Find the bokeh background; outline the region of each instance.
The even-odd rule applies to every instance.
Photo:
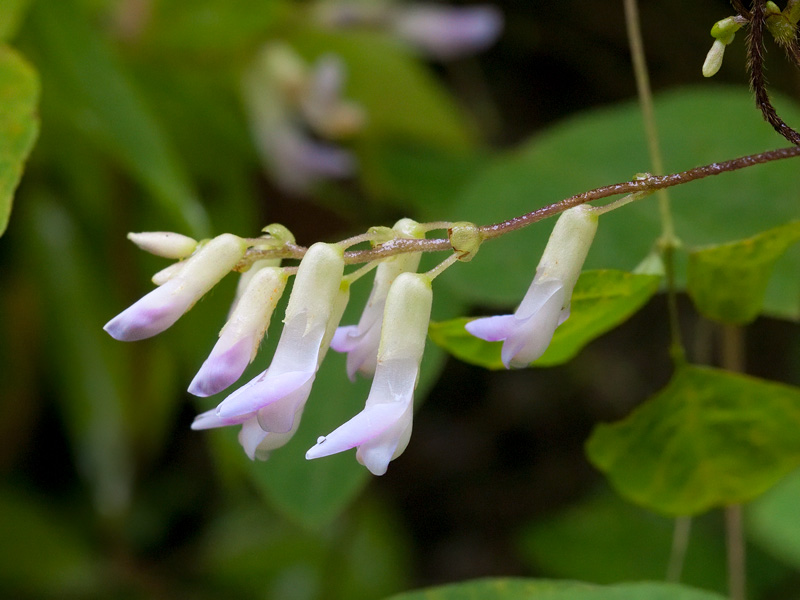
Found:
[[[9,228],[0,244],[0,595],[11,598],[170,598],[379,599],[407,589],[489,575],[520,575],[604,582],[665,578],[673,524],[617,498],[584,456],[583,444],[597,422],[619,419],[666,383],[671,373],[664,297],[657,296],[628,322],[589,345],[574,360],[560,367],[496,373],[470,367],[429,344],[410,446],[382,478],[368,477],[351,454],[306,464],[302,456],[309,442],[357,412],[369,386],[346,382],[341,357],[331,356],[317,384],[298,439],[265,462],[250,463],[236,444],[235,431],[191,432],[193,415],[214,405],[184,391],[221,328],[236,282],[226,280],[167,333],[133,345],[113,341],[101,330],[104,323],[151,288],[149,277],[166,264],[127,243],[127,231],[172,230],[199,237],[228,232],[252,237],[272,221],[289,226],[300,244],[339,239],[398,218],[499,220],[512,216],[500,175],[485,172],[561,127],[574,127],[570,148],[549,158],[558,181],[523,199],[531,209],[593,186],[623,180],[649,168],[638,118],[621,0],[562,3],[498,0],[506,25],[497,42],[484,51],[449,61],[434,60],[381,31],[328,31],[312,21],[312,3],[270,0],[20,0],[9,40],[41,74],[41,132],[18,191]],[[356,176],[295,191],[282,190],[261,162],[241,92],[241,75],[264,43],[283,40],[308,62],[334,51],[347,67],[344,95],[365,107],[364,134],[342,142],[360,161]],[[707,142],[719,132],[691,111],[662,125],[668,164],[675,170],[784,145],[748,103],[742,39],[731,46],[713,84],[700,76],[713,22],[732,13],[724,0],[642,2],[641,17],[652,85],[657,95],[702,86],[705,99],[732,98],[731,128],[755,132],[739,146]],[[749,514],[749,573],[752,598],[800,598],[796,476]],[[492,242],[514,247],[512,276],[490,259],[462,265],[435,290],[434,319],[512,307],[528,284],[514,274],[535,268],[548,225],[532,236]],[[800,385],[797,315],[798,298],[789,291],[775,318],[763,317],[746,330],[748,373]],[[708,589],[725,591],[723,518],[713,512],[695,521],[683,581]],[[682,324],[692,358],[712,365],[719,355],[719,333],[681,297]],[[776,47],[768,48],[768,77],[780,111],[796,115],[800,80]],[[593,264],[631,269],[644,257],[657,229],[654,203],[644,207],[640,238],[609,251],[618,264]],[[588,110],[625,110],[625,137],[608,141],[609,129],[579,128]],[[702,196],[679,196],[699,231],[720,229],[704,219]],[[797,189],[786,177],[796,165],[762,174],[760,181]],[[278,332],[274,329],[249,374],[264,369]],[[354,322],[369,286],[362,283],[345,318]],[[749,194],[768,216],[773,199]],[[535,192],[537,172],[521,170]]]

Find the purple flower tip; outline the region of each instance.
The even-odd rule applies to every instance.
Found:
[[[224,348],[223,338],[218,341],[211,353],[198,372],[187,390],[195,396],[206,397],[218,393],[234,383],[241,375],[249,363],[253,348],[253,340],[251,335],[240,340],[230,347]]]
[[[114,338],[121,341],[135,341],[151,337],[169,328],[189,307],[182,297],[173,295],[175,285],[166,284],[152,291],[108,322],[103,328]]]

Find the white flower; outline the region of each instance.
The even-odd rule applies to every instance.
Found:
[[[375,371],[385,303],[391,285],[399,273],[416,271],[422,253],[405,253],[386,259],[377,267],[373,286],[367,303],[358,324],[338,328],[331,343],[331,347],[338,352],[347,352],[347,372],[350,379],[354,381],[356,372],[360,372],[363,376],[371,377]],[[393,227],[403,238],[423,238],[424,233],[416,222],[410,219],[401,219]]]
[[[258,457],[256,450],[262,443],[271,446],[277,438],[273,434],[289,434],[295,430],[318,369],[343,312],[349,295],[349,287],[342,279],[344,265],[343,252],[340,246],[318,243],[310,247],[300,263],[284,319],[285,325],[270,367],[224,400],[215,410],[200,415],[193,425],[194,429],[249,423],[242,433],[243,444],[249,455]],[[257,432],[254,428],[257,423],[265,435],[256,444]]]
[[[231,234],[223,234],[209,241],[184,262],[183,266],[162,284],[107,323],[104,328],[113,338],[124,341],[134,341],[150,337],[167,329],[235,266],[245,253],[247,246],[245,241]]]
[[[413,411],[413,393],[416,386],[430,318],[432,296],[430,279],[425,274],[401,273],[395,280],[388,293],[374,380],[364,410],[317,443],[306,454],[307,459],[319,458],[357,447],[356,459],[376,475],[385,474],[389,462],[404,452],[411,434]]]
[[[278,267],[266,267],[258,270],[248,280],[248,285],[240,296],[230,317],[220,333],[218,341],[190,385],[188,391],[197,396],[208,396],[218,393],[236,381],[255,357],[260,343],[269,325],[273,311],[284,290],[288,276],[284,270]]]
[[[519,368],[526,367],[543,354],[550,342],[555,330],[569,315],[569,308],[572,292],[593,239],[597,226],[597,216],[589,206],[578,206],[564,212],[556,223],[528,291],[514,314],[477,319],[466,324],[467,331],[476,337],[489,341],[504,341],[501,353],[502,360],[507,368]]]

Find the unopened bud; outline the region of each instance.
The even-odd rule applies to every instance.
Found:
[[[721,40],[717,39],[713,44],[707,55],[702,67],[702,73],[705,78],[711,77],[719,71],[722,63],[726,46]]]
[[[449,240],[460,261],[467,262],[471,261],[479,249],[483,239],[479,229],[474,223],[466,222],[456,222],[448,230]]]
[[[287,227],[279,223],[273,223],[263,228],[262,232],[266,233],[276,240],[284,244],[295,244],[295,237]]]
[[[131,241],[141,249],[146,251],[152,254],[166,258],[177,259],[186,258],[192,254],[198,245],[197,241],[187,236],[181,234],[169,232],[146,232],[136,233],[130,232],[127,237]]]

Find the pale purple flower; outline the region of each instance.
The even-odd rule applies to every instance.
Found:
[[[243,79],[242,88],[255,142],[265,166],[281,188],[293,192],[303,192],[319,181],[330,179],[340,179],[352,176],[356,169],[356,159],[351,152],[330,142],[313,139],[307,132],[308,127],[321,137],[330,139],[350,135],[361,128],[364,119],[361,109],[341,98],[344,65],[340,60],[330,55],[321,58],[315,69],[309,70],[305,63],[289,46],[282,44],[270,44],[261,51]]]
[[[487,5],[464,7],[453,7],[424,3],[407,6],[398,6],[393,13],[391,24],[393,30],[398,37],[418,47],[433,57],[444,60],[453,59],[483,50],[492,44],[500,35],[503,25],[503,17],[499,10],[493,6]]]
[[[123,341],[134,341],[150,337],[167,329],[235,266],[245,253],[247,246],[245,241],[231,234],[224,234],[207,242],[196,253],[186,260],[184,265],[162,285],[145,296],[107,323],[103,328],[114,338]]]
[[[357,372],[367,377],[371,377],[375,371],[385,304],[390,287],[397,276],[402,273],[416,270],[422,253],[405,253],[384,260],[377,268],[372,289],[366,306],[357,325],[338,327],[331,343],[331,348],[338,352],[347,352],[347,371],[349,379],[354,380]],[[400,219],[393,228],[401,238],[424,237],[424,233],[416,222],[410,219]]]
[[[191,427],[194,431],[233,425],[242,425],[238,438],[247,456],[252,460],[267,460],[271,451],[285,445],[298,429],[303,410],[313,382],[313,378],[305,384],[290,394],[296,398],[300,398],[299,402],[295,400],[290,403],[298,406],[292,418],[292,424],[288,431],[280,433],[266,431],[262,426],[259,419],[259,411],[231,419],[222,419],[217,415],[216,408],[197,416]]]
[[[395,279],[388,294],[374,379],[364,410],[327,436],[321,438],[306,454],[306,459],[315,459],[357,447],[356,459],[376,475],[385,474],[389,462],[404,452],[411,434],[413,411],[413,394],[418,378],[429,323],[432,296],[430,279],[424,274],[402,273]]]
[[[500,357],[507,368],[522,368],[528,366],[542,355],[550,343],[556,328],[568,318],[571,295],[597,228],[597,215],[590,206],[578,206],[564,212],[557,221],[536,271],[533,281],[519,306],[514,314],[475,319],[465,325],[466,330],[473,335],[487,341],[504,341]]]
[[[495,6],[481,5],[465,7],[454,7],[443,4],[427,2],[409,3],[342,1],[323,3],[318,7],[315,17],[322,25],[333,28],[365,27],[388,30],[396,37],[416,47],[431,57],[442,60],[448,60],[472,54],[487,48],[497,39],[503,29],[503,15]]]
[[[569,308],[564,306],[565,293],[563,282],[556,280],[540,281],[535,277],[522,302],[514,314],[475,319],[464,326],[470,334],[487,341],[504,341],[501,353],[502,362],[508,368],[524,368],[542,355],[548,346],[558,325],[568,317]]]
[[[307,191],[312,185],[327,179],[346,179],[356,172],[356,159],[350,151],[332,144],[314,140],[304,133],[301,128],[290,122],[277,124],[270,131],[262,130],[257,141],[263,157],[279,185],[288,191],[299,192]]]
[[[342,248],[334,245],[318,243],[309,248],[299,266],[286,312],[285,325],[269,368],[223,400],[215,410],[199,415],[192,427],[196,429],[241,424],[245,426],[240,440],[251,458],[258,455],[257,448],[267,452],[279,438],[272,434],[289,434],[296,428],[316,374],[346,305],[350,287],[342,280],[344,264]],[[263,437],[256,429],[256,424],[263,432]]]
[[[235,308],[220,333],[219,339],[187,390],[197,396],[208,396],[218,393],[236,381],[255,357],[260,343],[269,325],[272,313],[284,290],[288,276],[284,270],[278,267],[267,267],[259,269],[250,279],[247,286],[237,301]]]
[[[300,100],[300,108],[305,119],[315,133],[327,139],[337,139],[349,137],[361,130],[365,121],[364,111],[356,103],[344,100],[342,96],[345,76],[345,67],[343,61],[337,56],[328,53],[317,60]]]

